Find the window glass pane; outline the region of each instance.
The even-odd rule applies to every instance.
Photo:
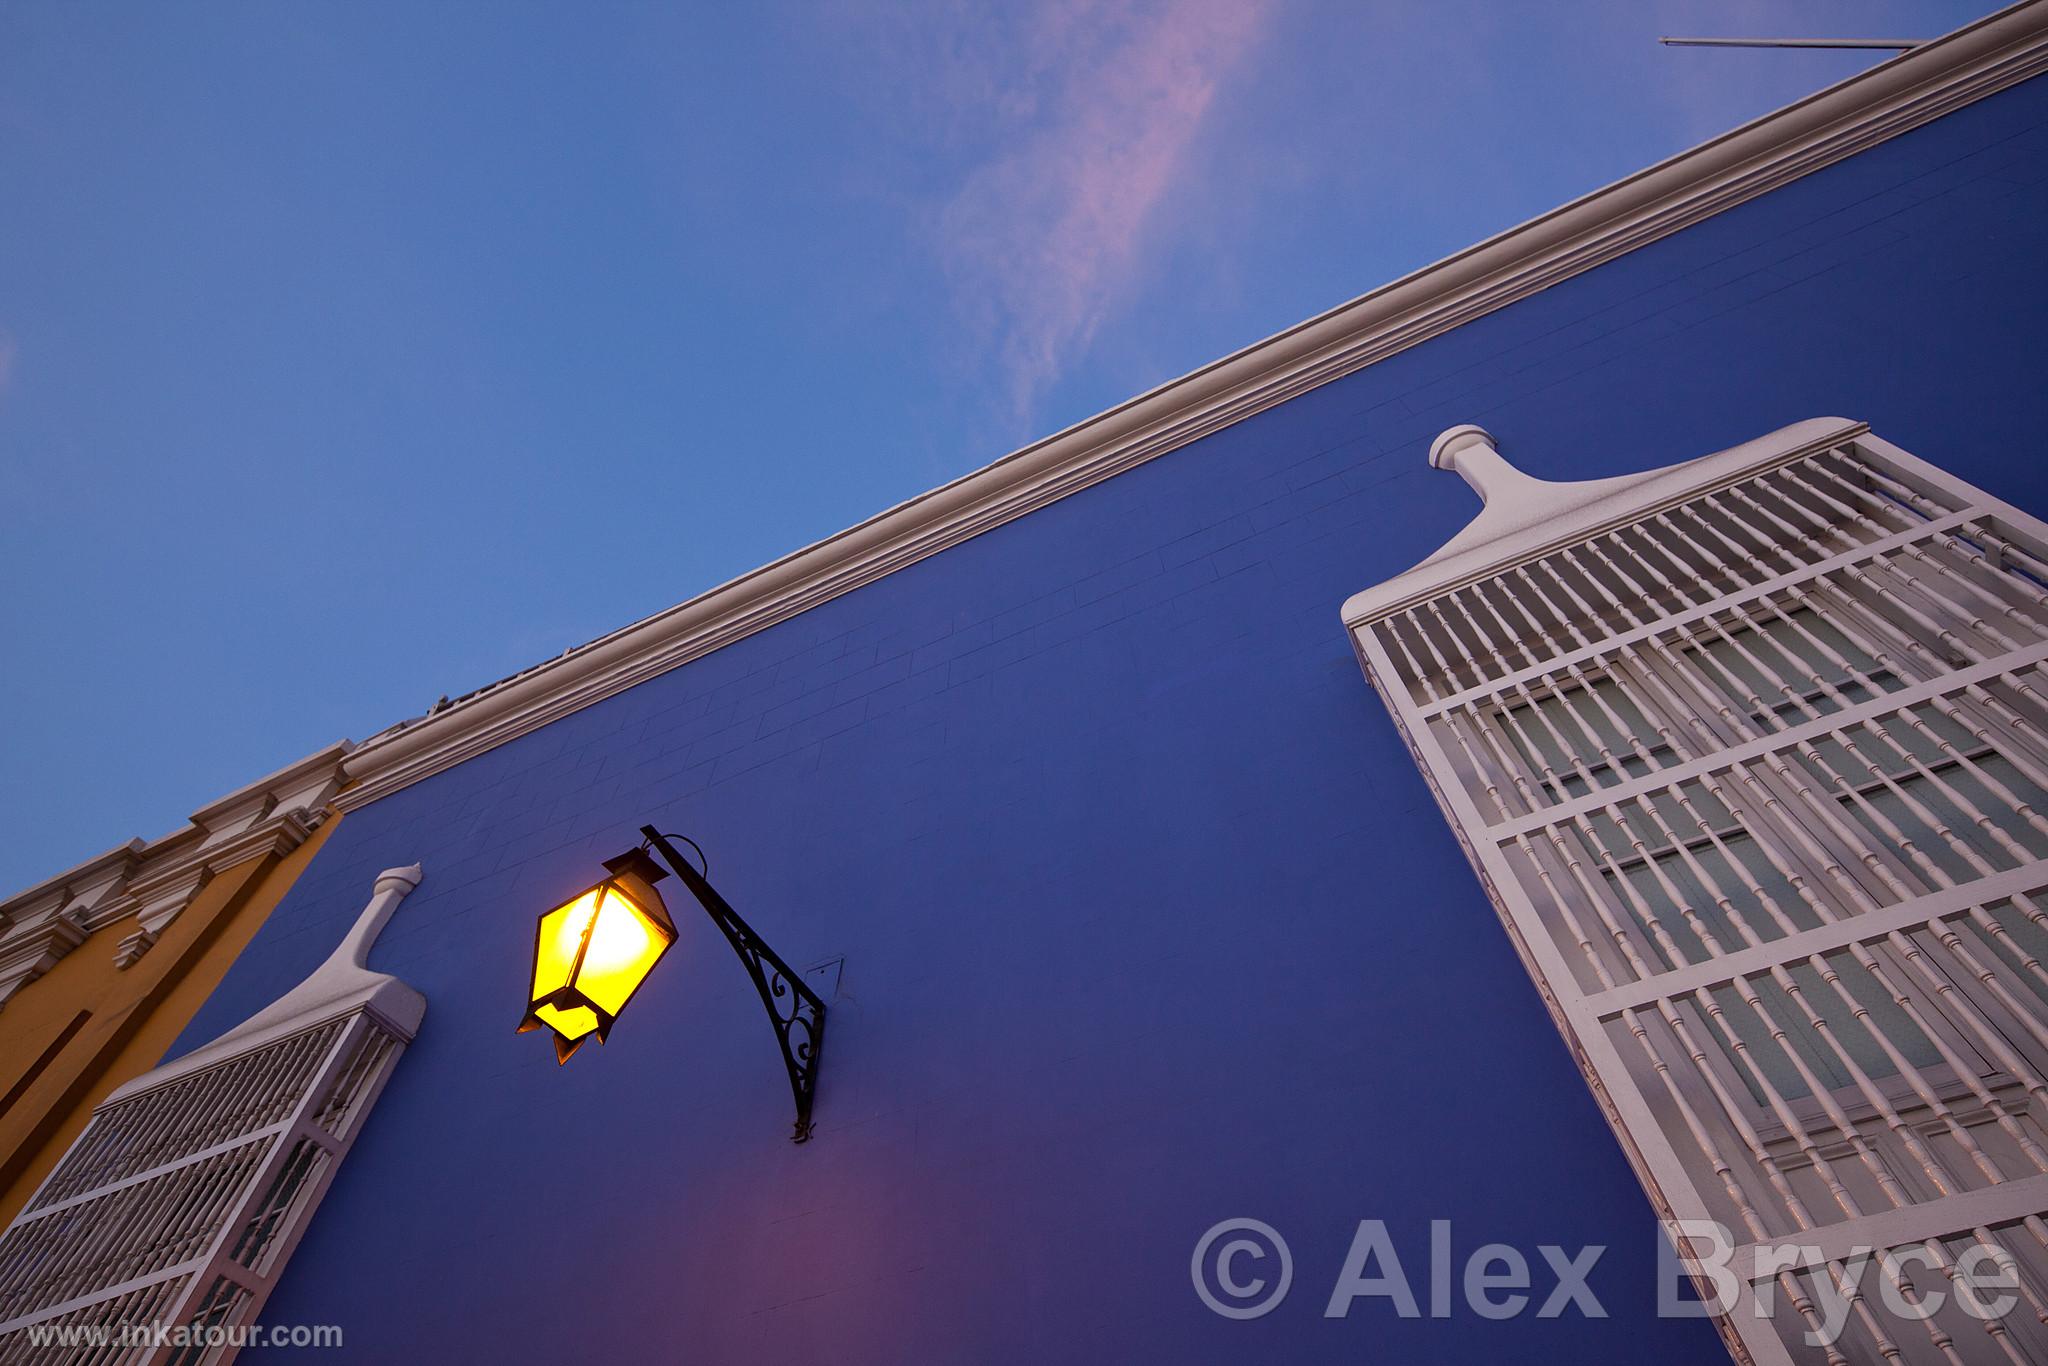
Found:
[[[1932,1067],[1943,1061],[1937,1049],[1874,978],[1846,949],[1823,958],[1834,984],[1809,962],[1792,965],[1786,971],[1820,1027],[1816,1026],[1784,986],[1770,978],[1748,980],[1748,988],[1758,1004],[1753,1007],[1733,984],[1713,990],[1724,1021],[1742,1042],[1740,1050],[1721,1043],[1730,1056],[1755,1101],[1766,1104],[1765,1084],[1776,1096],[1793,1101],[1812,1094],[1806,1078],[1809,1074],[1831,1091],[1857,1086],[1850,1064],[1868,1081],[1880,1081],[1899,1072],[1884,1044],[1888,1044],[1914,1068]],[[1887,977],[1896,977],[1896,969],[1886,964]]]
[[[1824,958],[1833,981],[1807,961],[1788,966],[1787,974],[1802,995],[1807,1010],[1770,976],[1749,979],[1753,1006],[1733,984],[1713,989],[1724,1029],[1704,1035],[1716,1038],[1759,1105],[1768,1100],[1759,1082],[1787,1100],[1810,1095],[1810,1088],[1788,1047],[1829,1090],[1852,1086],[1855,1080],[1843,1055],[1873,1081],[1898,1073],[1885,1042],[1915,1068],[1940,1064],[1940,1053],[1852,952],[1843,949]],[[1673,849],[1622,864],[1632,898],[1616,888],[1617,897],[1639,921],[1646,906],[1657,929],[1644,925],[1643,940],[1674,944],[1684,961],[1703,961],[1783,934],[1783,924],[1806,929],[1819,918],[1802,906],[1790,881],[1759,857],[1749,837],[1738,834],[1723,841],[1740,868],[1704,839],[1681,854]],[[1881,945],[1868,949],[1895,982],[1906,980]],[[1701,871],[1721,890],[1717,897],[1700,880]],[[1672,955],[1653,946],[1647,951],[1663,963]],[[1733,1048],[1724,1034],[1731,1029],[1742,1047]]]
[[[1598,787],[1610,787],[1670,764],[1675,756],[1636,703],[1613,679],[1603,676],[1592,680],[1590,697],[1584,685],[1561,687],[1558,693],[1532,687],[1533,704],[1523,696],[1498,713],[1506,745],[1529,766],[1530,777],[1553,799],[1569,799],[1589,792],[1588,775]],[[1635,753],[1638,745],[1650,755],[1654,765]],[[1556,776],[1554,781],[1540,778],[1546,768]]]

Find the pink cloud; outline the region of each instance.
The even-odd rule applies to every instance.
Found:
[[[1263,28],[1271,8],[1267,0],[1183,0],[1149,5],[1132,0],[1077,0],[1039,10],[1009,58],[1008,73],[1027,77],[989,89],[992,104],[1030,126],[973,170],[939,216],[939,246],[950,287],[979,344],[991,348],[1015,416],[1028,422],[1038,399],[1085,347],[1137,273],[1154,209],[1174,186],[1219,88]]]

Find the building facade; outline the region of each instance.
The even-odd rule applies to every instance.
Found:
[[[91,1112],[114,1088],[155,1066],[327,836],[347,745],[338,743],[205,806],[180,830],[150,843],[136,839],[0,902],[0,1174],[0,1215],[13,1219],[84,1127]]]
[[[1802,1270],[1771,1320],[1686,1313],[1658,1219],[1719,1219],[1743,1247],[1793,1231],[1935,1244],[2001,1247],[2036,1295],[2041,974],[2034,955],[2038,655],[2048,395],[2048,3],[2020,5],[1303,325],[713,592],[368,740],[345,759],[344,819],[170,1049],[171,1062],[102,1109],[108,1146],[41,1207],[77,1212],[245,1144],[269,1144],[186,1251],[37,1279],[22,1222],[0,1244],[0,1314],[85,1313],[149,1279],[225,1275],[266,1324],[340,1326],[343,1360],[1076,1361],[1633,1361],[2042,1360],[2039,1316],[1899,1333],[1858,1320],[1834,1348],[1805,1346],[1797,1298],[1828,1293]],[[642,827],[686,835],[707,855],[705,877],[779,957],[752,984],[678,875],[661,883],[676,937],[604,1040],[569,1059],[516,1027],[534,1003],[537,924],[643,843]],[[201,1123],[156,1095],[364,1010],[366,985],[330,989],[339,945],[425,1002],[357,1087],[351,1052],[329,1039],[313,1073],[248,1062],[284,1098]],[[802,986],[822,1004],[829,1045],[801,1056],[765,1019]],[[318,1178],[279,1184],[291,1146],[342,1095]],[[816,1064],[810,1140],[790,1144],[791,1079]],[[1470,492],[1423,458],[1440,432],[1438,459],[1495,488],[1470,531]],[[1816,826],[1860,864],[1836,875],[1791,832]],[[1792,815],[1757,816],[1745,773]],[[1494,441],[1547,484],[1492,466]],[[1922,988],[1938,958],[1956,999]]]

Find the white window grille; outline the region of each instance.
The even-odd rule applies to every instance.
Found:
[[[2048,1362],[2048,783],[2048,527],[1850,423],[1820,418],[1702,460],[1618,479],[1560,485],[1520,474],[1477,427],[1445,432],[1430,459],[1465,476],[1486,503],[1472,525],[1422,565],[1346,603],[1353,642],[1659,1211],[1666,1219],[1714,1219],[1732,1231],[1747,1296],[1721,1324],[1736,1357],[1763,1362]],[[1923,1322],[1886,1304],[1920,1305],[1973,1248],[2018,1279],[2016,1310],[1992,1322],[1963,1313],[1955,1296]],[[1837,1346],[1811,1346],[1824,1294],[1838,1299],[1856,1247],[1912,1250],[1918,1263],[1871,1264]],[[1758,1270],[1760,1247],[1797,1240],[1823,1252],[1808,1271]]]
[[[307,981],[227,1035],[120,1087],[97,1108],[88,1126],[0,1238],[0,1360],[25,1366],[162,1366],[228,1362],[236,1355],[238,1331],[253,1322],[424,1013],[424,997],[394,977],[366,970],[368,950],[388,917],[421,878],[418,866],[386,871],[347,938]]]

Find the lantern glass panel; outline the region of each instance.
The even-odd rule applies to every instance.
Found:
[[[673,932],[660,924],[617,884],[607,884],[596,906],[587,949],[574,983],[582,996],[607,1014],[616,1015],[673,939]]]
[[[540,924],[530,1000],[537,1001],[570,984],[579,948],[603,887],[592,889],[543,916]]]
[[[551,1004],[537,1007],[533,1015],[565,1039],[571,1041],[579,1039],[595,1030],[599,1024],[598,1016],[586,1006],[560,1007]]]

